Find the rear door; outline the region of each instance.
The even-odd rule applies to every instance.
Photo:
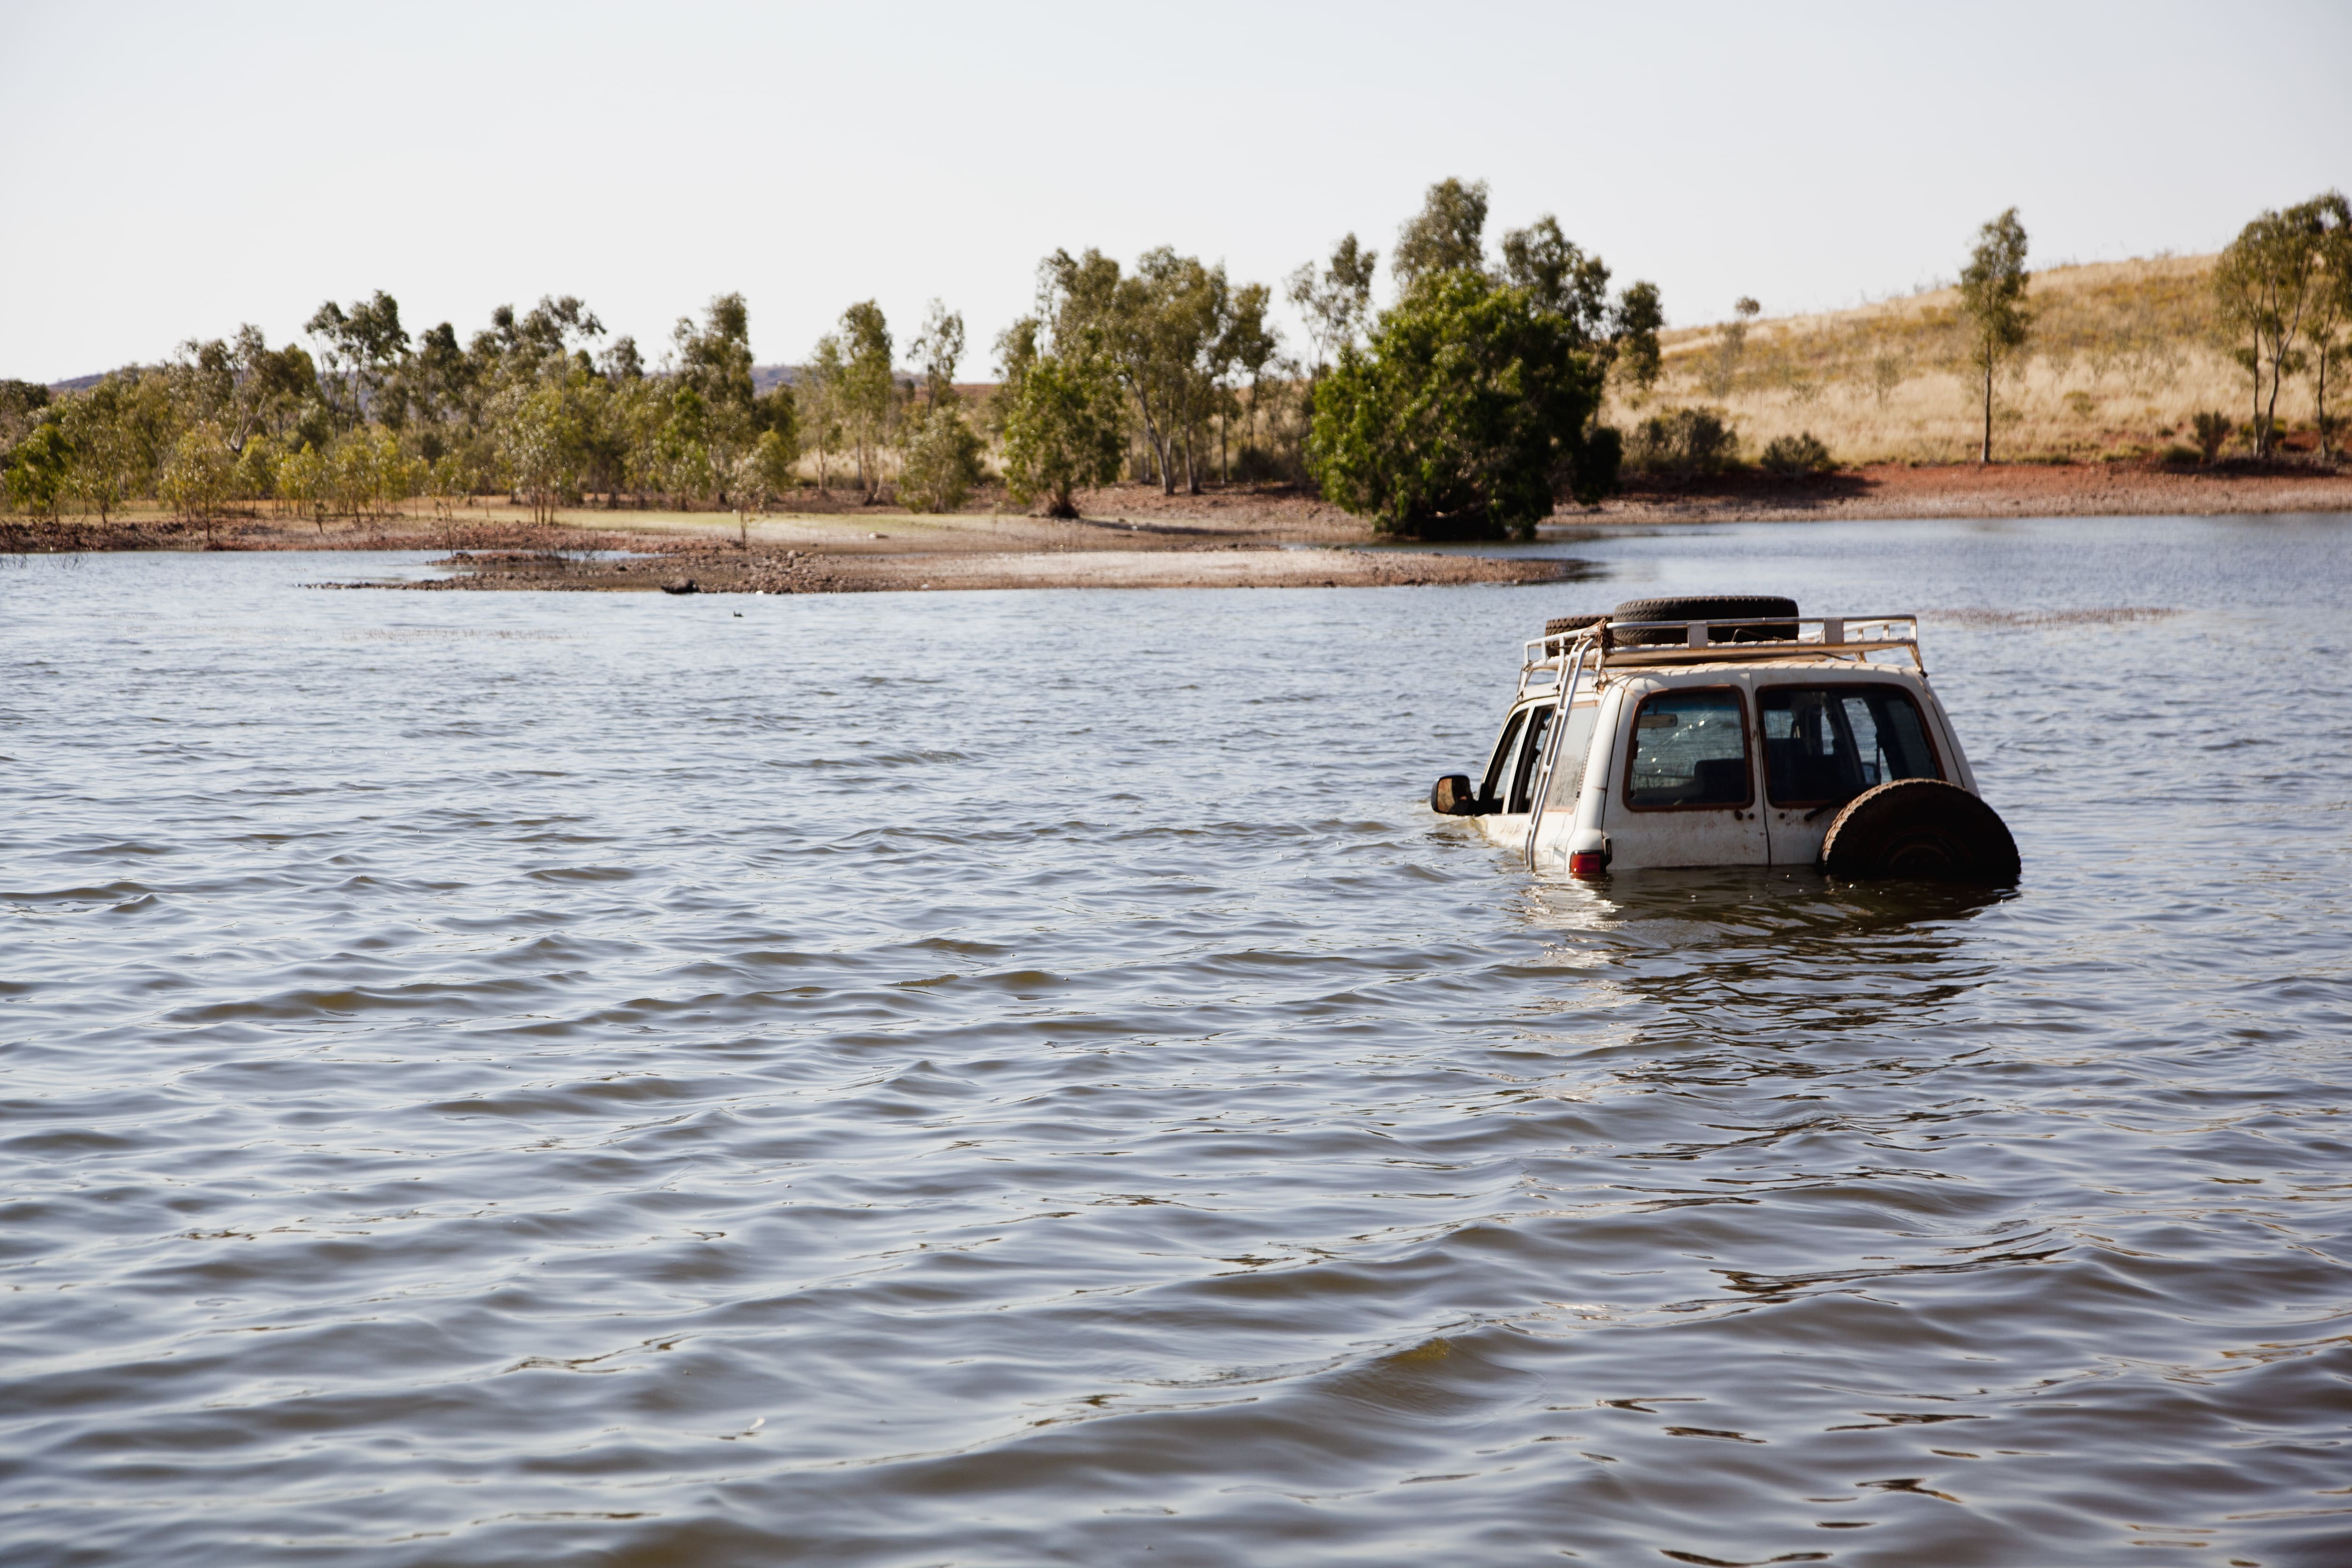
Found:
[[[1791,681],[1759,679],[1755,693],[1765,784],[1764,810],[1773,865],[1811,865],[1817,860],[1827,831],[1843,804],[1874,786],[1900,778],[1951,778],[1916,696],[1902,684],[1889,681]]]
[[[1759,802],[1748,696],[1739,684],[1727,683],[1654,689],[1631,701],[1632,716],[1622,736],[1622,773],[1611,814],[1623,825],[1612,829],[1612,866],[1622,868],[1768,864],[1769,844]]]

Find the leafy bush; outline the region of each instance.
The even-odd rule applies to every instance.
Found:
[[[236,459],[215,426],[202,422],[182,435],[159,478],[159,494],[184,518],[208,519],[225,506],[234,487]]]
[[[1553,510],[1556,485],[1565,479],[1579,501],[1598,500],[1616,480],[1610,437],[1591,428],[1605,369],[1568,317],[1538,309],[1528,292],[1465,267],[1427,275],[1381,318],[1366,350],[1343,349],[1339,366],[1318,386],[1309,462],[1326,497],[1385,533],[1427,538],[1469,538],[1528,532]]]
[[[2161,461],[2170,465],[2187,465],[2200,462],[2201,455],[2197,448],[2177,443],[2168,445],[2161,455]]]
[[[1082,346],[1073,353],[1040,353],[1010,366],[1003,391],[1003,462],[1009,492],[1023,506],[1042,500],[1048,517],[1076,518],[1076,489],[1108,483],[1116,478],[1125,442],[1124,404],[1108,363]]]
[[[980,476],[981,439],[954,407],[942,405],[934,406],[904,447],[898,496],[909,510],[918,512],[951,512],[961,506]]]
[[[2195,441],[2205,463],[2210,465],[2218,459],[2221,450],[2236,430],[2234,421],[2219,412],[2202,411],[2195,415],[2192,423]]]
[[[1626,462],[1635,472],[1681,482],[1719,473],[1738,458],[1738,436],[1719,408],[1684,407],[1666,410],[1637,425],[1626,447]]]
[[[1798,435],[1779,437],[1768,444],[1762,455],[1762,467],[1782,478],[1798,478],[1832,469],[1835,465],[1826,447],[1809,431]]]

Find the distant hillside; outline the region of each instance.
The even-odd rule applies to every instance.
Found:
[[[1853,310],[1758,321],[1748,328],[1744,352],[1728,353],[1725,325],[1677,330],[1662,335],[1666,371],[1651,396],[1635,404],[1616,391],[1608,417],[1622,426],[1668,405],[1707,405],[1727,409],[1750,458],[1773,437],[1810,430],[1842,461],[1951,461],[1974,457],[1981,416],[1966,363],[1957,289],[1944,289]],[[2054,268],[2033,274],[2030,295],[2037,318],[2028,348],[1997,383],[1996,458],[2138,456],[2182,439],[2193,413],[2213,408],[2242,421],[2248,416],[2249,380],[2218,340],[2209,282],[2214,257],[2199,255]],[[2281,416],[2306,426],[2315,415],[2308,380],[2288,384]]]

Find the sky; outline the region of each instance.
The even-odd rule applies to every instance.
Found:
[[[1742,294],[1777,314],[1851,305],[1955,276],[1979,225],[2017,205],[2037,265],[2219,248],[2255,213],[2352,183],[2352,6],[2335,0],[2210,4],[1728,5],[763,5],[738,4],[81,4],[0,0],[0,374],[46,382],[146,361],[251,321],[289,342],[321,301],[393,293],[412,333],[446,319],[469,335],[499,304],[573,293],[657,361],[675,321],[727,290],[746,294],[758,360],[796,362],[851,302],[877,299],[903,343],[936,297],[967,320],[967,380],[986,377],[995,334],[1030,306],[1041,257],[1093,246],[1125,260],[1163,243],[1273,286],[1351,230],[1385,255],[1430,183],[1450,175],[1491,184],[1490,241],[1547,212],[1624,281],[1654,280],[1675,325],[1721,320]]]

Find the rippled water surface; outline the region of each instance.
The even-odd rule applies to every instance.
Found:
[[[317,593],[351,556],[130,556],[0,567],[0,1552],[13,1565],[1365,1563],[2314,1564],[2352,1562],[2352,521],[2286,519],[1732,527],[1574,542],[1607,581],[1536,589],[992,594],[780,598]],[[1664,590],[1790,591],[1818,613],[1927,609],[1929,666],[2027,864],[2015,894],[1979,900],[1762,872],[1626,874],[1603,886],[1544,885],[1422,800],[1429,780],[1484,752],[1524,637],[1547,616]]]

